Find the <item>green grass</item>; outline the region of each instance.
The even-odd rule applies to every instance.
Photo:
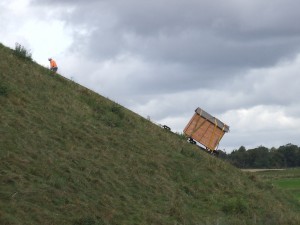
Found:
[[[258,172],[257,175],[268,182],[270,182],[277,187],[287,192],[300,202],[300,168],[291,168],[289,169],[276,171],[272,171],[272,170],[268,171]]]
[[[165,225],[184,224],[194,225],[205,224],[239,225],[244,224],[300,224],[299,205],[291,196],[254,175],[242,172],[226,162],[202,152],[195,146],[190,144],[181,136],[165,130],[116,103],[58,75],[50,75],[48,70],[30,61],[22,59],[14,55],[13,51],[0,44],[0,85],[1,89],[0,102],[0,224],[14,225],[21,224],[67,224],[74,225],[101,224],[108,225],[161,224]]]
[[[282,188],[291,190],[296,189],[300,189],[300,178],[296,179],[293,179],[289,178],[287,179],[283,179],[276,182],[276,184]]]
[[[289,192],[300,202],[300,178],[286,178],[288,179],[283,179],[276,181],[274,181],[274,184],[285,190]]]

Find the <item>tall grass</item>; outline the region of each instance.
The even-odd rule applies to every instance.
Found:
[[[32,55],[31,53],[29,49],[28,51],[25,47],[18,43],[16,43],[15,46],[14,54],[19,57],[23,59],[32,61]]]

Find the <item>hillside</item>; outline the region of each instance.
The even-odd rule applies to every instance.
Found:
[[[253,175],[243,173],[226,162],[200,151],[197,147],[186,142],[184,137],[165,130],[116,103],[58,75],[51,76],[48,70],[34,63],[16,57],[12,50],[0,45],[0,223],[8,225],[28,224],[115,225],[138,225],[143,224],[164,225],[185,224],[189,225],[210,224],[226,224],[230,225],[251,224],[300,224],[299,210],[300,206],[292,197],[261,181]]]

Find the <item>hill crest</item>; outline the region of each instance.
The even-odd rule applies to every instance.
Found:
[[[292,224],[299,224],[300,220],[297,211],[297,203],[293,202],[290,197],[273,188],[270,184],[259,181],[255,176],[244,173],[225,162],[200,151],[197,147],[188,143],[184,137],[165,130],[118,104],[58,75],[52,77],[47,69],[33,62],[24,60],[14,55],[12,50],[0,44],[0,114],[1,118],[0,127],[1,131],[0,154],[1,179],[0,194],[0,224],[7,224],[127,224]]]

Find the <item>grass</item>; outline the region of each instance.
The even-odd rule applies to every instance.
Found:
[[[276,171],[272,170],[268,171],[268,170],[256,173],[257,175],[258,176],[268,182],[270,182],[277,187],[287,192],[300,202],[300,168],[288,168],[290,169]]]
[[[108,225],[161,224],[165,225],[184,224],[232,224],[300,224],[298,205],[291,196],[250,174],[242,172],[226,162],[202,152],[194,145],[189,144],[183,136],[167,131],[118,104],[91,91],[59,75],[50,75],[48,70],[32,62],[15,56],[12,50],[0,45],[0,86],[5,94],[0,95],[0,224],[68,224],[72,225],[101,224]]]
[[[25,47],[18,43],[16,43],[15,46],[14,54],[18,57],[22,58],[24,60],[28,60],[32,61],[32,55],[29,50],[28,51]]]
[[[300,203],[300,178],[294,179],[296,178],[286,178],[288,179],[283,179],[274,182],[275,184],[276,185],[283,189],[289,191]]]

